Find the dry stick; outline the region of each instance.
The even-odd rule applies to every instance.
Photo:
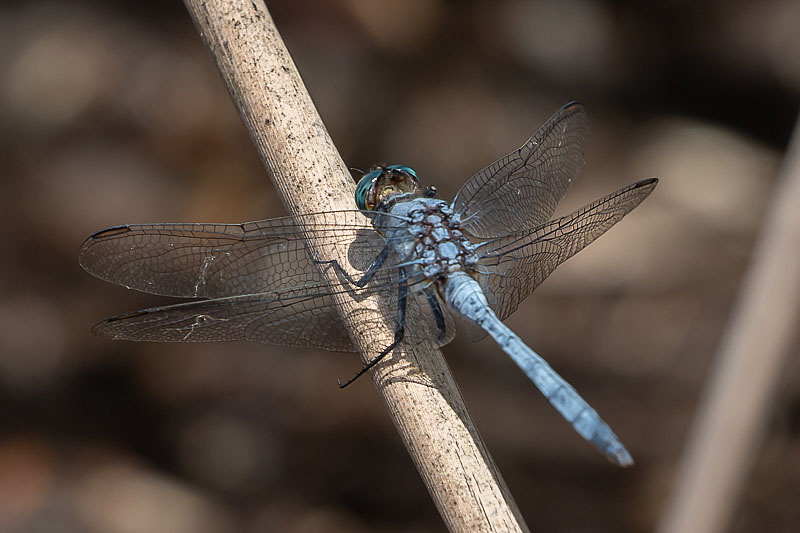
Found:
[[[716,367],[690,434],[689,443],[681,463],[670,503],[663,514],[659,530],[663,533],[714,533],[726,530],[748,472],[761,440],[771,403],[800,315],[800,152],[800,125],[799,121],[771,200],[753,261],[745,277],[742,290],[717,354]]]
[[[186,5],[213,56],[254,142],[292,214],[297,215],[330,210],[353,209],[354,184],[347,168],[336,149],[263,2],[220,0],[185,0]],[[507,488],[469,416],[458,389],[440,352],[434,346],[422,346],[400,353],[396,350],[372,371],[373,379],[403,440],[450,531],[521,531],[527,528]],[[337,301],[342,315],[365,361],[393,340],[392,326],[378,328],[374,325],[383,321],[375,302],[355,302],[343,294]],[[343,251],[312,238],[309,243],[313,253],[320,258],[341,258]],[[380,454],[372,450],[364,458],[364,468],[380,461]],[[331,268],[325,274],[335,276]]]

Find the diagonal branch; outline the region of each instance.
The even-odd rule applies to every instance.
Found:
[[[219,68],[231,95],[267,168],[291,213],[297,215],[327,210],[352,209],[354,185],[346,166],[337,151],[262,0],[185,0],[185,4]],[[475,428],[441,353],[434,346],[421,346],[400,354],[394,352],[372,370],[374,383],[448,528],[452,531],[519,531],[527,528],[506,486]],[[390,328],[377,328],[381,315],[374,302],[357,303],[341,294],[339,309],[364,360],[369,360],[394,339]],[[308,243],[317,258],[339,257],[342,251],[312,239]],[[329,268],[325,275],[336,275]]]

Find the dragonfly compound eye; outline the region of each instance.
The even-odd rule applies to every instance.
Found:
[[[377,202],[374,199],[374,185],[382,173],[381,168],[367,173],[363,176],[357,185],[355,195],[355,200],[358,208],[362,210],[373,210]]]
[[[414,194],[418,192],[420,185],[415,171],[409,167],[401,165],[391,165],[386,167],[380,167],[364,175],[357,185],[355,196],[356,203],[359,209],[366,210],[374,210],[382,202],[397,194]]]

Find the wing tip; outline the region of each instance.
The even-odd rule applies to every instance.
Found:
[[[96,242],[107,238],[111,238],[125,234],[131,231],[130,225],[119,225],[100,230],[92,234],[82,243],[78,253],[78,262],[82,268],[93,275],[97,276],[87,261],[87,255],[88,251]]]
[[[109,333],[107,328],[109,324],[110,319],[106,319],[93,325],[90,331],[94,336],[105,339],[110,340],[117,340],[116,336]]]
[[[587,115],[584,105],[579,100],[573,100],[562,106],[556,115],[567,116],[577,114],[582,114]]]
[[[657,185],[659,181],[659,177],[648,177],[650,178],[643,179],[635,183],[634,186],[636,188],[648,186],[652,184],[653,186]]]
[[[644,195],[644,198],[648,197],[653,191],[659,182],[659,178],[655,177],[651,177],[636,182],[631,186],[631,190],[634,191],[638,190],[640,193]]]
[[[116,315],[105,319],[95,324],[91,329],[92,334],[99,337],[111,340],[138,340],[123,334],[116,323],[125,321],[131,319],[152,314],[152,309],[145,309]]]
[[[92,234],[87,240],[88,241],[93,240],[120,235],[131,231],[130,225],[119,225],[100,230]]]

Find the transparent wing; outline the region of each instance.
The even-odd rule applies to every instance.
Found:
[[[460,213],[466,229],[478,238],[491,238],[526,230],[531,230],[550,220],[559,202],[582,169],[589,136],[588,117],[582,105],[576,101],[561,108],[520,148],[486,167],[473,176],[461,187],[453,202],[455,212]]]
[[[313,263],[303,236],[301,222],[308,232],[332,244],[353,242],[350,252],[355,256],[358,251],[371,261],[381,250],[386,242],[358,211],[340,211],[299,218],[285,217],[240,224],[153,224],[121,226],[100,231],[87,239],[81,247],[79,261],[83,268],[100,279],[152,294],[179,297],[199,297],[212,298],[260,293],[324,281],[317,266]]]
[[[178,342],[198,342],[244,340],[293,347],[304,347],[334,351],[355,351],[335,304],[335,294],[326,283],[278,292],[210,299],[142,310],[109,318],[95,325],[92,331],[99,336],[115,340]],[[455,324],[450,310],[442,306],[441,311],[446,327],[444,334],[440,332],[427,300],[417,290],[425,280],[408,280],[411,285],[407,303],[404,343],[413,344],[430,337],[442,345],[451,341],[455,334]],[[380,308],[381,316],[377,325],[395,327],[397,318],[397,285],[370,286],[363,289],[349,288],[359,299],[376,292],[382,295]],[[374,323],[362,323],[360,327],[376,327]]]
[[[341,275],[332,285],[321,275],[320,268],[334,268],[330,265],[316,265],[306,246],[302,231],[346,249],[347,254],[338,261],[355,279],[387,244],[359,211],[341,211],[307,216],[302,218],[288,217],[241,224],[159,224],[122,226],[101,231],[90,237],[81,248],[80,263],[89,272],[101,279],[150,293],[179,297],[198,297],[211,299],[144,310],[113,317],[95,326],[95,334],[114,339],[168,341],[244,340],[352,352],[352,345],[335,307],[335,293],[346,291],[358,298],[379,295],[386,321],[392,325],[396,319],[399,276],[398,258],[390,256],[364,288],[357,288]],[[424,280],[414,277],[408,280],[410,294],[407,307],[408,340],[429,334],[439,337],[436,322],[425,299],[416,297]],[[444,320],[451,325],[439,341],[443,344],[452,339],[455,329],[448,311],[443,309]]]
[[[323,286],[316,290],[288,291],[278,295],[259,294],[204,300],[143,310],[112,317],[95,325],[92,331],[97,335],[114,340],[181,342],[197,342],[242,340],[268,343],[286,346],[320,348],[335,351],[353,351],[352,344],[336,310],[332,294],[326,292]]]
[[[642,202],[655,189],[658,179],[650,178],[633,184],[608,195],[570,214],[542,225],[534,230],[514,233],[488,242],[481,248],[478,279],[490,305],[500,319],[505,319],[515,311],[521,301],[531,293],[563,262],[577,253],[604,233]],[[470,329],[470,335],[474,338],[483,338],[476,330]]]

